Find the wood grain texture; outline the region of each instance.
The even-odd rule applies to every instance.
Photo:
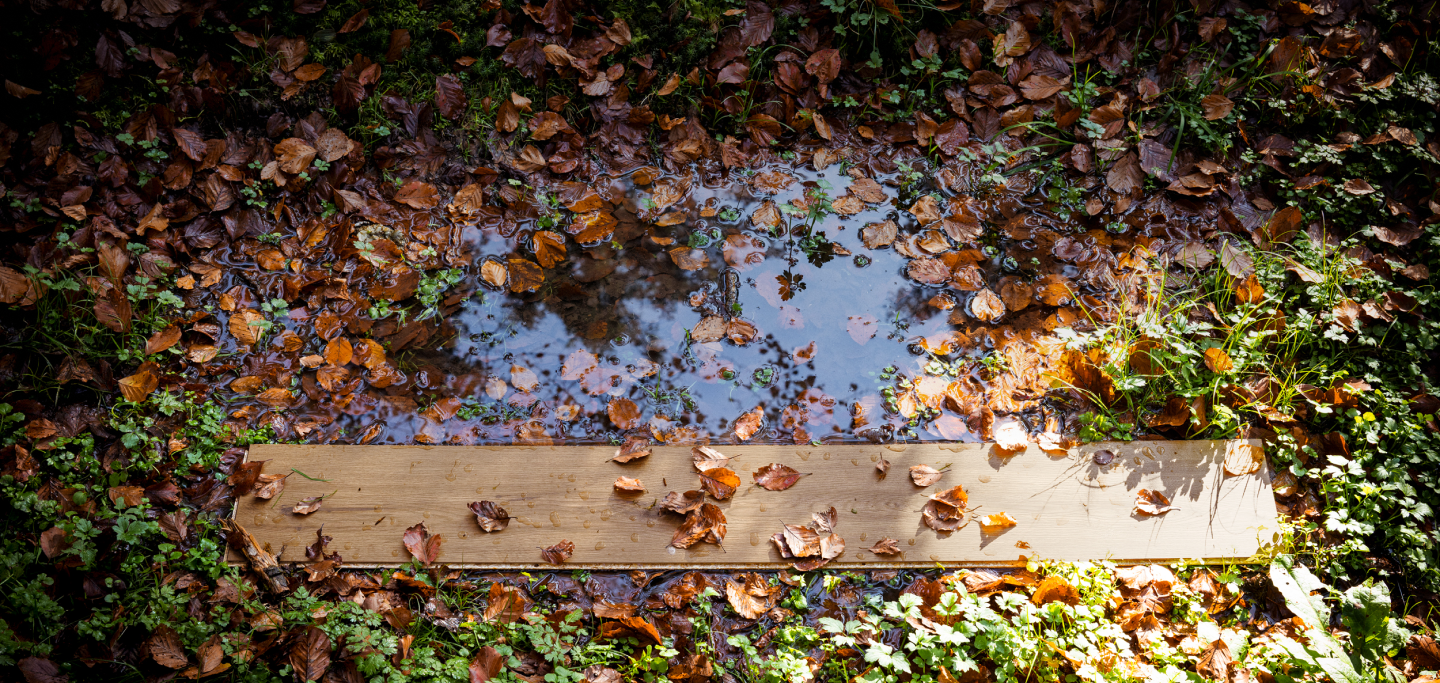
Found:
[[[249,460],[264,460],[266,473],[302,472],[323,482],[291,475],[282,494],[269,502],[248,496],[236,505],[236,519],[283,562],[301,561],[320,524],[348,566],[386,566],[409,561],[400,539],[406,527],[424,521],[429,532],[445,536],[441,561],[453,567],[524,568],[540,565],[539,549],[566,539],[577,545],[571,565],[599,568],[664,567],[778,567],[784,563],[769,539],[784,523],[801,524],[832,505],[839,511],[836,529],[848,548],[830,567],[967,565],[996,566],[1015,562],[1022,556],[1070,560],[1105,559],[1127,562],[1185,559],[1234,560],[1253,556],[1278,530],[1268,465],[1253,475],[1226,476],[1222,469],[1226,441],[1090,443],[1056,458],[1035,447],[1006,458],[988,444],[841,445],[810,447],[720,445],[744,483],[731,499],[719,502],[729,521],[724,548],[702,543],[683,551],[668,546],[681,517],[653,505],[668,492],[700,488],[688,447],[657,447],[651,456],[625,465],[610,462],[614,447],[311,446],[252,445]],[[975,523],[946,536],[922,526],[921,509],[930,494],[962,484],[979,515],[1008,512],[1019,524],[992,535]],[[809,474],[788,491],[770,492],[752,484],[752,472],[774,461]],[[467,504],[481,500],[496,501],[514,518],[502,533],[481,532]],[[1163,491],[1178,509],[1161,516],[1143,517],[1132,512],[1137,490],[1145,488]],[[918,463],[945,470],[939,483],[924,489],[912,484],[907,470]],[[886,536],[897,539],[904,555],[883,559],[864,550]],[[329,494],[320,511],[304,517],[289,513],[299,499]],[[619,476],[639,478],[649,490],[640,495],[621,495],[612,486]],[[1093,453],[1104,449],[1117,454],[1109,466],[1096,465]],[[881,478],[874,465],[882,456],[891,462],[889,475]]]

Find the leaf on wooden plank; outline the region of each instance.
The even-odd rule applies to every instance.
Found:
[[[753,473],[754,481],[763,488],[772,491],[784,491],[794,486],[804,474],[797,471],[783,464],[771,463]]]
[[[506,510],[493,501],[478,501],[469,504],[469,509],[476,515],[477,523],[482,530],[488,533],[500,532],[506,529],[511,519]]]
[[[558,565],[563,563],[569,559],[573,555],[575,548],[574,544],[566,539],[561,541],[547,548],[542,549],[541,554],[542,559],[546,562],[553,565]]]
[[[1144,515],[1151,516],[1160,515],[1178,508],[1171,506],[1170,499],[1161,492],[1147,489],[1140,489],[1137,493],[1134,512]]]

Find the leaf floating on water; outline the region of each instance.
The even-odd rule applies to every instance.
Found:
[[[509,276],[508,272],[505,266],[497,261],[488,259],[481,263],[481,279],[486,283],[497,289],[504,288]]]
[[[878,333],[878,320],[872,316],[864,315],[849,316],[847,322],[847,331],[851,337],[857,344],[864,345]]]
[[[896,539],[884,537],[868,550],[877,555],[887,556],[890,555],[898,555],[902,552],[899,547]]]
[[[309,515],[319,510],[324,499],[324,496],[314,496],[303,499],[295,505],[292,510],[293,514],[300,515]]]
[[[916,486],[927,487],[936,483],[943,477],[942,473],[927,464],[921,464],[910,467],[910,475],[913,482]],[[877,465],[880,469],[882,473],[888,471],[889,462],[882,458],[881,464],[884,466]]]
[[[1179,508],[1171,506],[1169,498],[1160,492],[1147,489],[1140,489],[1137,494],[1134,511],[1139,514],[1151,516],[1160,515]]]
[[[993,434],[996,446],[1002,450],[1013,452],[1026,449],[1029,444],[1029,439],[1023,423],[1019,419],[1011,416],[997,418],[993,426]]]
[[[988,288],[981,288],[972,298],[970,304],[970,311],[971,315],[982,322],[993,322],[998,320],[1006,314],[1006,306],[1001,297]]]
[[[712,468],[701,472],[701,487],[717,500],[723,500],[730,497],[741,484],[741,480],[735,472],[726,468]]]
[[[727,532],[726,518],[722,510],[716,505],[709,503],[704,503],[687,513],[686,517],[673,536],[671,545],[680,549],[688,548],[698,542],[707,542],[720,545]]]
[[[727,324],[723,317],[717,316],[709,316],[701,320],[691,331],[691,337],[693,341],[703,343],[718,342],[726,337]]]
[[[1253,474],[1262,468],[1264,461],[1263,449],[1252,444],[1235,441],[1229,441],[1226,446],[1226,453],[1223,463],[1224,470],[1227,475],[1238,476]]]
[[[733,609],[743,618],[752,620],[758,619],[768,613],[774,605],[777,595],[786,590],[784,585],[772,585],[758,574],[750,573],[737,577],[743,580],[743,584],[727,578],[726,583],[727,600]]]
[[[633,436],[626,439],[617,450],[612,460],[619,463],[626,463],[649,456],[653,450],[648,438],[641,436]]]
[[[403,543],[406,548],[421,564],[428,565],[438,560],[444,538],[440,535],[430,535],[423,522],[407,528],[402,538]]]
[[[607,404],[607,414],[614,425],[621,430],[631,430],[640,424],[640,410],[634,402],[626,398],[614,398]]]
[[[477,522],[482,530],[488,533],[500,532],[506,529],[511,518],[505,509],[492,501],[471,502],[468,507],[476,516]]]
[[[620,476],[614,484],[614,488],[619,491],[630,493],[638,493],[646,491],[645,487],[639,479]]]
[[[743,415],[735,421],[734,430],[736,437],[742,441],[748,441],[760,429],[763,423],[763,408],[757,406],[755,409]]]
[[[677,513],[684,514],[701,506],[704,501],[704,492],[700,490],[690,490],[682,493],[673,491],[668,493],[664,499],[659,504],[662,509],[669,510]]]
[[[573,543],[567,540],[561,540],[560,542],[548,548],[542,549],[541,554],[542,559],[546,562],[553,565],[558,565],[563,563],[569,559],[573,554],[575,547]]]
[[[772,491],[784,491],[794,486],[804,474],[784,465],[773,463],[765,466],[753,473],[754,481],[763,488]]]

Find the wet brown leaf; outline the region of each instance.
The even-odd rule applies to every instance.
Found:
[[[565,238],[560,234],[549,231],[538,231],[533,236],[535,256],[543,268],[553,268],[567,259],[567,252]]]
[[[492,260],[485,260],[481,266],[481,277],[483,281],[495,288],[504,288],[509,276],[506,267],[498,261]]]
[[[545,280],[544,272],[539,265],[525,259],[508,259],[508,268],[510,279],[510,292],[517,293],[534,291],[540,288]]]
[[[158,388],[158,379],[151,370],[142,369],[135,374],[122,378],[117,382],[126,401],[141,402]]]
[[[707,254],[703,250],[691,248],[687,246],[678,246],[668,251],[673,262],[683,270],[690,271],[700,270],[709,266],[710,262]]]
[[[188,658],[178,635],[170,626],[160,625],[146,642],[147,648],[151,656],[158,664],[173,669],[180,669],[188,665]]]
[[[734,427],[735,436],[742,441],[747,441],[760,429],[763,423],[763,410],[760,406],[746,413],[736,420]]]
[[[927,464],[921,464],[910,467],[909,471],[912,481],[916,486],[927,487],[936,483],[942,478],[943,474],[939,471]]]
[[[430,184],[418,181],[411,181],[400,188],[395,194],[394,200],[415,209],[428,209],[436,207],[439,202],[438,190]]]
[[[620,476],[614,484],[614,488],[619,491],[630,493],[637,493],[647,491],[640,479]]]
[[[730,497],[742,483],[737,474],[728,468],[718,467],[702,471],[700,475],[702,488],[717,500],[723,500]]]
[[[145,352],[147,355],[151,355],[162,352],[170,348],[179,341],[181,335],[181,331],[179,327],[175,325],[170,325],[154,334],[147,340]]]
[[[561,540],[560,542],[547,548],[542,549],[541,554],[542,559],[546,562],[553,565],[558,565],[563,563],[569,559],[573,555],[575,548],[574,544],[567,540]]]
[[[306,171],[316,156],[317,150],[305,141],[299,138],[288,138],[275,145],[274,150],[281,171],[293,175]]]
[[[230,316],[228,325],[229,333],[242,345],[252,345],[256,343],[263,332],[264,327],[268,324],[263,315],[257,311],[248,308],[237,311]]]
[[[264,500],[269,500],[283,491],[285,483],[288,478],[289,474],[260,474],[257,479],[254,494],[256,498]]]
[[[298,502],[292,509],[292,513],[298,515],[309,515],[319,510],[324,500],[324,496],[306,497]]]
[[[761,468],[753,473],[754,481],[763,488],[772,491],[784,491],[794,486],[804,474],[782,464],[771,463]]]
[[[428,565],[438,560],[443,542],[443,537],[439,535],[430,535],[423,522],[408,528],[402,536],[402,542],[411,555],[423,565]]]
[[[893,221],[888,220],[883,222],[867,224],[862,230],[862,242],[868,249],[877,249],[891,245],[895,240],[898,234],[898,225]]]
[[[1006,307],[1002,298],[987,288],[982,288],[974,294],[970,302],[970,311],[971,315],[982,322],[993,322],[1003,317],[1006,312]]]
[[[1221,119],[1227,116],[1234,109],[1234,102],[1223,95],[1219,94],[1210,94],[1201,99],[1202,114],[1205,119],[1210,121]]]
[[[632,436],[627,438],[617,450],[612,460],[619,463],[627,463],[650,455],[652,451],[650,440],[643,436]]]
[[[1170,506],[1170,499],[1161,492],[1141,488],[1137,493],[1134,511],[1139,514],[1152,516],[1163,514],[1177,508]]]
[[[683,550],[701,541],[718,545],[722,543],[727,532],[727,523],[723,511],[716,505],[709,503],[703,503],[689,510],[684,520],[673,536],[671,545]]]
[[[883,556],[898,555],[902,553],[898,545],[898,541],[892,538],[884,537],[867,550],[874,554]]]
[[[477,523],[483,531],[490,533],[499,532],[505,530],[511,518],[505,509],[492,501],[478,501],[469,504],[469,509],[476,515]]]
[[[631,430],[640,424],[641,414],[639,409],[634,402],[626,398],[614,398],[607,405],[607,414],[612,422],[619,430]]]
[[[704,500],[704,492],[700,490],[692,490],[681,493],[673,491],[668,493],[664,499],[659,504],[662,509],[684,514],[700,507]]]

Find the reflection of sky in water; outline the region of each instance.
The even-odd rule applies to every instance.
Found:
[[[651,228],[654,212],[632,222],[682,244],[694,232],[718,227],[723,237],[704,249],[710,265],[694,272],[677,269],[662,245],[645,236],[629,240],[620,251],[603,244],[587,253],[617,260],[615,272],[593,283],[566,282],[566,263],[550,273],[539,297],[484,290],[448,319],[457,335],[439,350],[414,352],[407,360],[413,385],[422,388],[415,405],[379,400],[371,411],[338,419],[353,438],[383,419],[384,430],[372,443],[443,442],[482,443],[532,439],[583,442],[607,441],[620,434],[605,416],[608,400],[627,397],[641,408],[642,429],[653,416],[657,428],[692,427],[696,436],[728,441],[735,419],[759,406],[763,408],[767,426],[752,441],[793,440],[786,426],[786,405],[803,405],[809,438],[852,441],[851,408],[863,402],[873,425],[887,421],[879,412],[880,370],[891,363],[913,378],[929,360],[914,344],[923,337],[957,328],[948,312],[926,304],[932,296],[947,291],[963,311],[972,293],[944,287],[921,287],[904,275],[908,259],[892,248],[866,249],[861,241],[861,228],[874,221],[895,220],[903,237],[917,228],[916,219],[895,204],[895,176],[877,175],[892,203],[871,205],[844,219],[829,214],[816,226],[830,241],[872,262],[862,267],[854,256],[836,256],[820,268],[809,263],[796,240],[772,236],[752,227],[749,217],[765,198],[781,204],[801,195],[803,182],[823,178],[832,184],[829,195],[839,198],[851,182],[837,163],[824,172],[784,169],[801,180],[775,195],[766,195],[738,182],[718,189],[697,182],[672,210],[687,211],[685,224]],[[701,291],[714,303],[723,297],[724,236],[739,234],[758,239],[765,245],[760,263],[739,263],[741,317],[758,327],[757,339],[744,347],[726,341],[686,344],[686,333],[705,315],[691,305],[691,295]],[[511,406],[502,420],[463,419],[463,413],[436,424],[418,412],[443,396]],[[470,227],[465,233],[473,260],[466,273],[473,279],[483,256],[516,257],[515,239]],[[602,374],[616,377],[608,387],[560,377],[567,358],[579,348],[595,354]],[[615,212],[640,211],[652,187],[636,187],[624,179],[615,181],[627,199]],[[581,272],[598,264],[569,240],[569,272]],[[518,391],[511,373],[514,366],[534,372],[539,384],[527,392]],[[785,300],[777,277],[788,271],[804,287]],[[999,258],[978,264],[992,289],[1001,274]],[[982,239],[1007,251],[1034,247],[992,234]],[[1025,207],[1013,194],[981,200],[993,206],[1008,202],[1009,213]],[[707,205],[734,210],[708,219],[698,214]],[[814,343],[814,357],[807,362],[794,359],[794,352]],[[875,321],[856,335],[850,329],[856,318]],[[638,379],[632,375],[649,360],[656,372]],[[581,408],[572,420],[562,419],[566,403]],[[604,321],[603,339],[591,337],[597,321]],[[920,429],[919,439],[938,439],[940,434]],[[984,355],[984,348],[970,348],[956,354]],[[1023,203],[1039,206],[1037,195]],[[532,220],[518,234],[534,229]],[[969,327],[985,327],[969,318]]]

